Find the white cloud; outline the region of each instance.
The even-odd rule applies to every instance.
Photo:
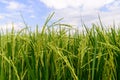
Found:
[[[0,15],[0,20],[4,19],[4,16]]]
[[[120,0],[118,0],[114,2],[110,5],[105,6],[110,10],[112,10],[110,11],[116,10],[116,11],[120,9]]]
[[[93,9],[98,9],[102,7],[107,4],[111,3],[115,0],[98,0],[100,1],[96,0],[85,0],[84,4],[83,5],[83,9],[88,9],[86,10]]]
[[[9,23],[4,24],[0,24],[0,30],[7,31],[5,30],[11,31],[12,27],[14,27],[14,30],[17,31],[22,30],[20,29],[24,28],[25,25],[21,22],[13,23],[7,22]]]
[[[72,25],[79,26],[81,25],[81,21],[82,19],[85,23],[90,24],[90,22],[97,18],[99,11],[97,10],[88,11],[86,10],[87,11],[82,11],[78,8],[67,8],[63,9],[55,10],[55,18],[64,18],[63,21],[63,22],[68,23]]]
[[[75,0],[55,0],[57,1],[53,0],[40,0],[47,5],[49,7],[51,7],[56,9],[60,9],[65,8],[70,6],[71,7],[78,7],[82,5],[83,1]]]
[[[7,9],[10,10],[21,10],[27,7],[26,6],[26,5],[20,2],[13,0],[0,0],[1,3],[5,4]]]
[[[105,5],[106,4],[113,2],[115,0],[98,0],[100,1],[96,0],[55,0],[57,1],[53,0],[39,0],[42,2],[48,6],[48,7],[56,9],[61,9],[71,7],[75,8],[78,7],[82,7],[86,9],[88,8],[89,10],[89,8],[93,9],[100,8],[100,7]]]
[[[60,18],[64,17],[64,21],[63,22],[72,24],[73,25],[80,26],[81,24],[81,19],[86,23],[84,24],[91,25],[91,23],[97,23],[95,22],[99,23],[98,15],[99,13],[103,22],[103,24],[109,25],[114,23],[112,22],[115,21],[117,25],[118,24],[120,20],[120,10],[119,12],[120,8],[120,0],[98,0],[100,1],[96,0],[55,0],[57,1],[53,0],[39,0],[42,2],[48,7],[51,8],[53,8],[56,14],[55,14],[56,16],[54,17]],[[100,10],[101,8],[105,9],[107,10]]]
[[[7,7],[6,8],[10,10],[18,10],[26,8],[25,7],[25,5],[24,4],[13,1],[12,1],[10,2],[9,2]]]
[[[30,18],[35,18],[37,16],[33,15],[30,15]]]
[[[3,23],[14,22],[18,22],[22,21],[22,19],[21,14],[25,19],[26,16],[31,18],[35,18],[33,10],[34,10],[32,6],[31,8],[31,4],[27,3],[29,4],[26,4],[20,1],[14,0],[0,0],[0,5],[2,3],[4,6],[5,10],[1,11],[0,12],[0,25],[1,23],[5,24]]]

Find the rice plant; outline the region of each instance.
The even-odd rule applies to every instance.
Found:
[[[52,19],[53,15],[52,13],[47,19],[41,31],[39,31],[38,26],[36,26],[36,30],[34,32],[30,30],[28,26],[21,30],[16,33],[13,26],[11,32],[6,31],[4,34],[1,30],[0,37],[0,80],[120,80],[120,29],[110,28],[109,30],[105,30],[103,25],[102,24],[98,25],[94,24],[93,23],[92,28],[88,28],[84,23],[83,27],[85,28],[85,31],[81,32],[79,32],[79,30],[74,29],[74,32],[72,33],[73,29],[71,25],[67,24],[63,24],[59,22],[60,20],[57,21],[48,26],[48,22]]]

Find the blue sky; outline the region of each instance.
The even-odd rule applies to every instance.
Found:
[[[75,26],[80,27],[81,25],[81,17],[85,24],[90,25],[90,24],[99,22],[98,19],[98,15],[99,13],[103,22],[103,24],[109,25],[113,23],[114,20],[116,24],[119,24],[120,22],[120,0],[84,0],[0,0],[0,28],[4,28],[3,29],[7,26],[8,29],[12,28],[11,27],[11,23],[15,23],[14,24],[16,30],[20,29],[24,27],[22,18],[20,17],[21,12],[25,20],[25,22],[33,28],[34,28],[37,23],[40,27],[44,24],[45,20],[50,13],[55,12],[54,20],[55,19],[64,18],[63,21],[64,23],[68,23]]]

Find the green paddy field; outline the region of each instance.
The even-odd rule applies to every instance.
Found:
[[[30,31],[29,26],[25,25],[25,28],[21,29],[21,30],[16,32],[13,27],[11,31],[7,31],[7,29],[4,33],[1,29],[0,34],[0,80],[120,80],[120,30],[119,28],[115,29],[116,25],[111,25],[114,26],[106,30],[104,26],[100,21],[100,25],[93,24],[91,28],[87,27],[84,23],[83,25],[84,31],[80,31],[76,29],[72,28],[72,26],[68,24],[63,24],[58,21],[52,23],[52,24],[48,25],[48,23],[51,19],[53,15],[52,13],[47,19],[41,30],[40,31],[38,26],[37,25],[35,31]]]

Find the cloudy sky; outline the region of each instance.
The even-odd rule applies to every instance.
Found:
[[[23,18],[22,20],[21,13],[24,18],[25,22],[34,28],[37,23],[40,27],[44,24],[46,18],[50,13],[55,12],[54,20],[55,19],[64,18],[63,21],[64,23],[68,23],[75,26],[80,27],[81,23],[81,19],[83,20],[85,24],[90,25],[90,24],[99,22],[98,19],[98,14],[99,14],[103,22],[103,24],[108,25],[112,24],[113,22],[113,20],[116,24],[120,24],[120,0],[0,0],[0,29],[2,26],[3,30],[7,25],[8,30],[13,22],[16,29],[20,29],[24,27],[23,22]]]

